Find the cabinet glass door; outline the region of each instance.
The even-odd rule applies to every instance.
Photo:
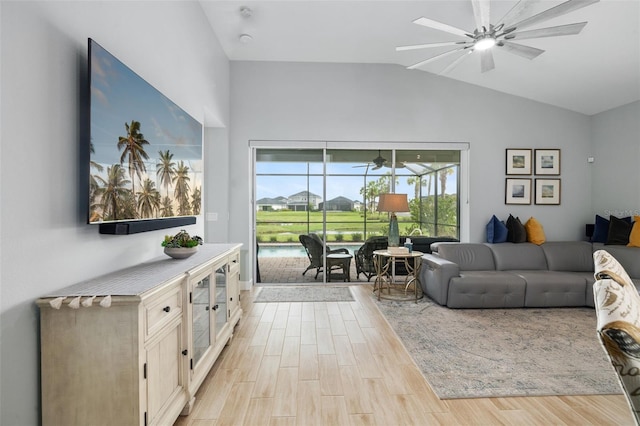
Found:
[[[208,275],[196,283],[192,291],[192,304],[193,322],[192,326],[193,334],[193,364],[196,365],[211,344],[211,339],[210,334],[211,329],[210,316],[210,275]]]
[[[227,264],[225,264],[215,270],[215,304],[216,308],[215,321],[215,330],[217,336],[227,321]]]

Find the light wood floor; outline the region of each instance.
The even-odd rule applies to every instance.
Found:
[[[232,341],[226,348],[197,394],[196,403],[191,415],[179,418],[176,425],[349,425],[501,425],[633,425],[633,420],[623,395],[594,396],[525,397],[441,400],[436,397],[408,354],[371,299],[369,285],[356,285],[352,287],[356,302],[253,303],[253,292],[242,292],[242,302],[245,312]]]

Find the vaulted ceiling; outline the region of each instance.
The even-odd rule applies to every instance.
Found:
[[[396,51],[396,46],[463,40],[458,36],[412,23],[416,19],[423,16],[470,32],[476,27],[471,0],[391,1],[362,0],[356,1],[317,0],[313,1],[233,1],[199,0],[212,27],[230,60],[263,61],[366,63],[395,64],[406,67],[449,50],[451,46],[407,51]],[[502,48],[494,48],[495,69],[482,74],[478,54],[471,54],[450,72],[440,74],[457,56],[453,55],[432,62],[410,72],[427,72],[591,115],[632,102],[640,100],[640,0],[602,0],[591,5],[533,26],[533,29],[587,21],[587,25],[580,34],[524,40],[519,43],[545,50],[543,54],[532,60],[511,54]],[[492,24],[497,22],[517,3],[517,1],[490,1]],[[538,13],[564,2],[553,0],[541,0],[534,3],[531,13]],[[244,7],[249,8],[250,13],[241,13]]]

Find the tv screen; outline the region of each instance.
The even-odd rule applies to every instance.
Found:
[[[201,210],[203,174],[202,125],[93,40],[89,39],[90,131],[89,197],[88,222],[92,224],[120,224],[120,226],[108,226],[103,229],[124,229],[122,224],[139,221],[148,224],[141,229],[148,230],[194,223]],[[176,218],[189,218],[189,220],[176,220]],[[106,232],[111,233],[132,233],[128,232]]]

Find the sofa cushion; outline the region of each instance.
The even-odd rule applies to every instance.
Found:
[[[501,243],[507,241],[508,229],[504,222],[500,221],[494,214],[486,226],[486,241],[489,243]]]
[[[524,224],[527,236],[527,241],[537,245],[543,244],[546,240],[546,239],[543,227],[540,222],[533,217],[529,217],[531,218]]]
[[[442,236],[429,237],[425,236],[414,236],[404,237],[400,236],[400,245],[403,246],[407,238],[411,239],[414,251],[419,251],[423,253],[432,253],[431,246],[433,243],[440,242],[458,242],[457,238]]]
[[[629,242],[627,245],[630,247],[640,247],[640,216],[634,216],[634,220],[631,232],[629,236]]]
[[[460,276],[451,279],[449,287],[447,306],[451,308],[515,308],[524,306],[525,288],[525,281],[519,276],[509,273],[494,271],[470,271],[461,272]]]
[[[620,219],[614,216],[610,216],[610,221],[607,238],[606,245],[627,245],[629,241],[629,236],[632,229],[632,225],[629,218]]]
[[[562,307],[585,306],[586,302],[586,279],[578,274],[567,272],[545,271],[511,271],[521,277],[526,281],[525,301],[525,307]]]
[[[597,215],[595,217],[594,231],[591,238],[591,242],[606,243],[608,234],[609,226],[609,220],[601,216]]]
[[[593,243],[593,251],[595,252],[599,250],[605,250],[615,258],[622,266],[629,275],[631,277],[636,278],[640,278],[640,262],[638,261],[640,258],[640,248],[636,247],[630,247],[619,245],[606,245],[599,243]]]
[[[585,305],[589,307],[595,307],[594,298],[594,293],[593,286],[596,280],[593,273],[582,272],[582,273],[579,272],[575,273],[585,278],[586,283],[585,300]]]
[[[487,245],[474,243],[438,243],[437,248],[437,254],[441,257],[457,264],[461,271],[476,271],[495,270],[494,258],[491,251]]]
[[[605,279],[613,279],[621,285],[632,285],[632,280],[622,264],[608,251],[604,250],[599,250],[593,253],[594,263],[594,276],[596,280]]]
[[[521,243],[516,246],[512,243],[504,243],[500,244],[487,244],[493,254],[496,270],[548,270],[545,256],[541,247],[531,243]]]
[[[510,214],[507,220],[506,224],[508,232],[507,238],[507,242],[518,243],[524,243],[527,239],[526,230],[524,226],[521,222],[519,218],[514,217]]]
[[[564,242],[547,242],[541,246],[545,256],[547,264],[549,270],[554,271],[583,272],[593,272],[593,265],[592,244],[584,241],[568,241]]]

